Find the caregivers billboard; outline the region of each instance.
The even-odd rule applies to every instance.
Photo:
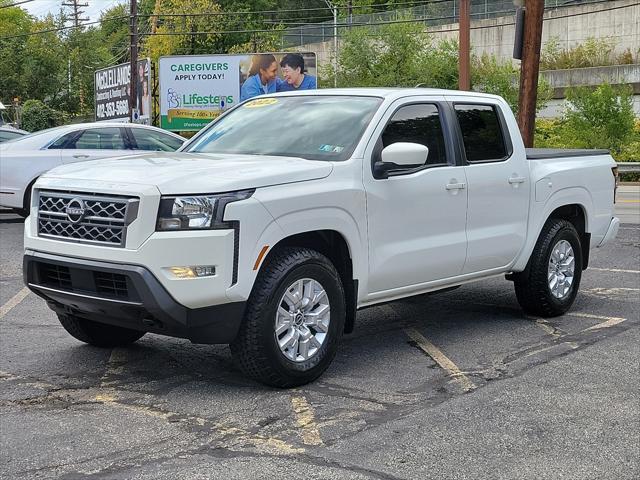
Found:
[[[317,89],[316,74],[316,55],[312,53],[299,53],[271,53],[227,55],[168,56],[159,58],[160,113],[161,125],[163,129],[179,131],[199,130],[224,111],[247,99],[264,94],[282,91]]]
[[[95,71],[95,121],[126,120],[130,118],[129,106],[130,86],[130,63],[126,63]],[[136,107],[139,114],[139,123],[150,124],[151,116],[151,63],[149,59],[138,60],[137,92]]]

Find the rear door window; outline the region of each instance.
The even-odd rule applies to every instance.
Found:
[[[498,113],[495,106],[491,105],[463,104],[455,104],[454,108],[459,123],[467,161],[471,163],[476,162],[498,161],[505,160],[508,156],[508,151],[503,130]]]
[[[131,128],[128,130],[132,133],[135,144],[134,148],[139,150],[154,151],[175,151],[182,145],[182,141],[170,135],[160,132],[143,128]]]
[[[76,139],[65,144],[62,148],[69,149],[117,150],[123,150],[127,149],[120,127],[112,127],[110,128],[97,128],[84,130]]]

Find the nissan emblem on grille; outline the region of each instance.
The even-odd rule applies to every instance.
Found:
[[[69,221],[75,224],[81,222],[85,214],[85,205],[82,199],[76,198],[71,199],[66,207],[65,212]]]

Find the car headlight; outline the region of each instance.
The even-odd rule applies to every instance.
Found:
[[[247,199],[253,194],[254,190],[241,191],[219,194],[191,196],[175,196],[165,197],[161,199],[157,223],[157,231],[179,230],[229,228],[223,220],[226,205],[235,201]]]

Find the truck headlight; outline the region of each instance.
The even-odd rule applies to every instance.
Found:
[[[235,201],[247,199],[253,194],[254,190],[241,191],[211,195],[185,196],[169,196],[161,199],[157,223],[157,231],[198,229],[205,229],[228,228],[223,219],[226,205]]]

